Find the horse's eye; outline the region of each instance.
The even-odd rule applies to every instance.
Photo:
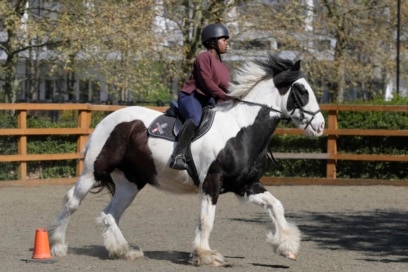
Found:
[[[299,93],[302,95],[306,95],[304,94],[308,93],[308,91],[304,85],[299,85],[297,86],[299,91]]]

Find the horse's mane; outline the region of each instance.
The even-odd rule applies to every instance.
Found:
[[[291,60],[281,58],[272,54],[267,57],[269,58],[246,62],[237,69],[234,75],[233,80],[230,84],[229,92],[228,95],[235,98],[240,98],[246,95],[259,82],[266,79],[273,78],[275,86],[279,89],[287,89],[295,81],[303,76],[301,72],[297,69],[294,69],[295,65]]]

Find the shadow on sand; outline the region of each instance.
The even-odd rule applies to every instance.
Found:
[[[296,221],[300,222],[298,224],[304,235],[303,240],[307,240],[315,242],[322,247],[333,250],[337,250],[341,249],[364,252],[367,256],[366,261],[379,261],[377,258],[382,256],[381,262],[408,262],[408,233],[407,229],[408,223],[408,217],[406,212],[391,210],[375,210],[365,212],[323,213],[307,213],[293,216]],[[375,259],[369,256],[377,257]]]
[[[375,210],[371,211],[335,213],[326,212],[322,213],[313,212],[289,213],[287,215],[288,220],[296,223],[302,232],[302,240],[314,242],[323,249],[328,250],[338,250],[361,251],[366,257],[363,261],[371,262],[394,263],[408,263],[408,217],[406,212],[395,210]],[[173,263],[183,265],[190,265],[190,252],[172,251],[145,251],[144,253],[146,258],[158,260],[167,260]],[[106,250],[103,246],[94,245],[80,248],[69,248],[71,254],[85,255],[95,257],[102,259],[110,259]],[[241,218],[231,218],[230,220],[251,224],[269,225],[270,220],[262,213],[255,213],[252,218],[245,219]],[[253,266],[263,266],[263,264],[258,264],[254,263]],[[287,267],[272,267],[275,268],[289,268]]]
[[[297,223],[302,233],[302,240],[315,242],[322,248],[330,250],[339,250],[362,251],[367,257],[364,261],[382,262],[386,263],[397,262],[408,262],[408,213],[397,210],[373,210],[373,211],[334,213],[322,213],[308,212],[292,214],[288,213],[287,216],[288,220]],[[260,224],[269,224],[270,220],[260,213],[256,213],[252,219],[243,219],[235,218],[231,220]]]

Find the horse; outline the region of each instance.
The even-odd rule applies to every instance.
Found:
[[[308,136],[322,136],[326,124],[318,104],[314,92],[300,70],[300,60],[294,61],[270,54],[264,58],[245,62],[234,72],[229,89],[229,99],[205,110],[213,115],[208,129],[193,141],[190,146],[191,154],[195,171],[177,170],[169,168],[169,159],[177,142],[176,140],[160,138],[148,133],[148,129],[163,113],[146,107],[138,106],[131,106],[112,112],[101,121],[90,136],[84,151],[84,166],[76,184],[66,193],[62,209],[48,228],[52,256],[63,256],[67,254],[66,232],[70,217],[79,207],[82,201],[89,192],[96,193],[106,189],[112,194],[111,200],[101,213],[97,221],[104,226],[103,235],[104,245],[111,258],[133,260],[143,256],[142,249],[129,246],[119,227],[120,218],[139,192],[148,184],[162,190],[175,193],[198,193],[200,200],[198,223],[195,229],[190,263],[194,265],[226,266],[227,262],[222,254],[210,247],[209,240],[214,224],[217,201],[220,195],[228,192],[233,193],[245,203],[252,203],[264,208],[271,220],[271,229],[267,234],[266,240],[277,254],[295,260],[300,246],[300,232],[296,225],[286,220],[282,203],[269,192],[260,181],[265,171],[268,161],[268,146],[278,123],[282,120],[291,121]]]

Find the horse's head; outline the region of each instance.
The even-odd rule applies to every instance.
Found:
[[[230,96],[247,103],[260,106],[265,106],[275,112],[279,112],[282,118],[286,118],[291,120],[300,128],[305,130],[305,134],[311,136],[322,136],[325,125],[324,118],[320,111],[314,92],[300,71],[300,61],[294,63],[290,60],[280,58],[275,55],[270,55],[269,58],[247,63],[239,69],[235,76],[236,82],[230,84]],[[271,91],[271,88],[277,90],[277,92]]]
[[[323,133],[325,125],[325,121],[323,115],[322,115],[314,93],[311,87],[304,77],[301,77],[293,82],[284,96],[282,103],[282,109],[284,114],[289,118],[300,128],[304,130],[306,135],[311,136],[321,136]],[[300,60],[294,66],[293,70],[300,70]]]

